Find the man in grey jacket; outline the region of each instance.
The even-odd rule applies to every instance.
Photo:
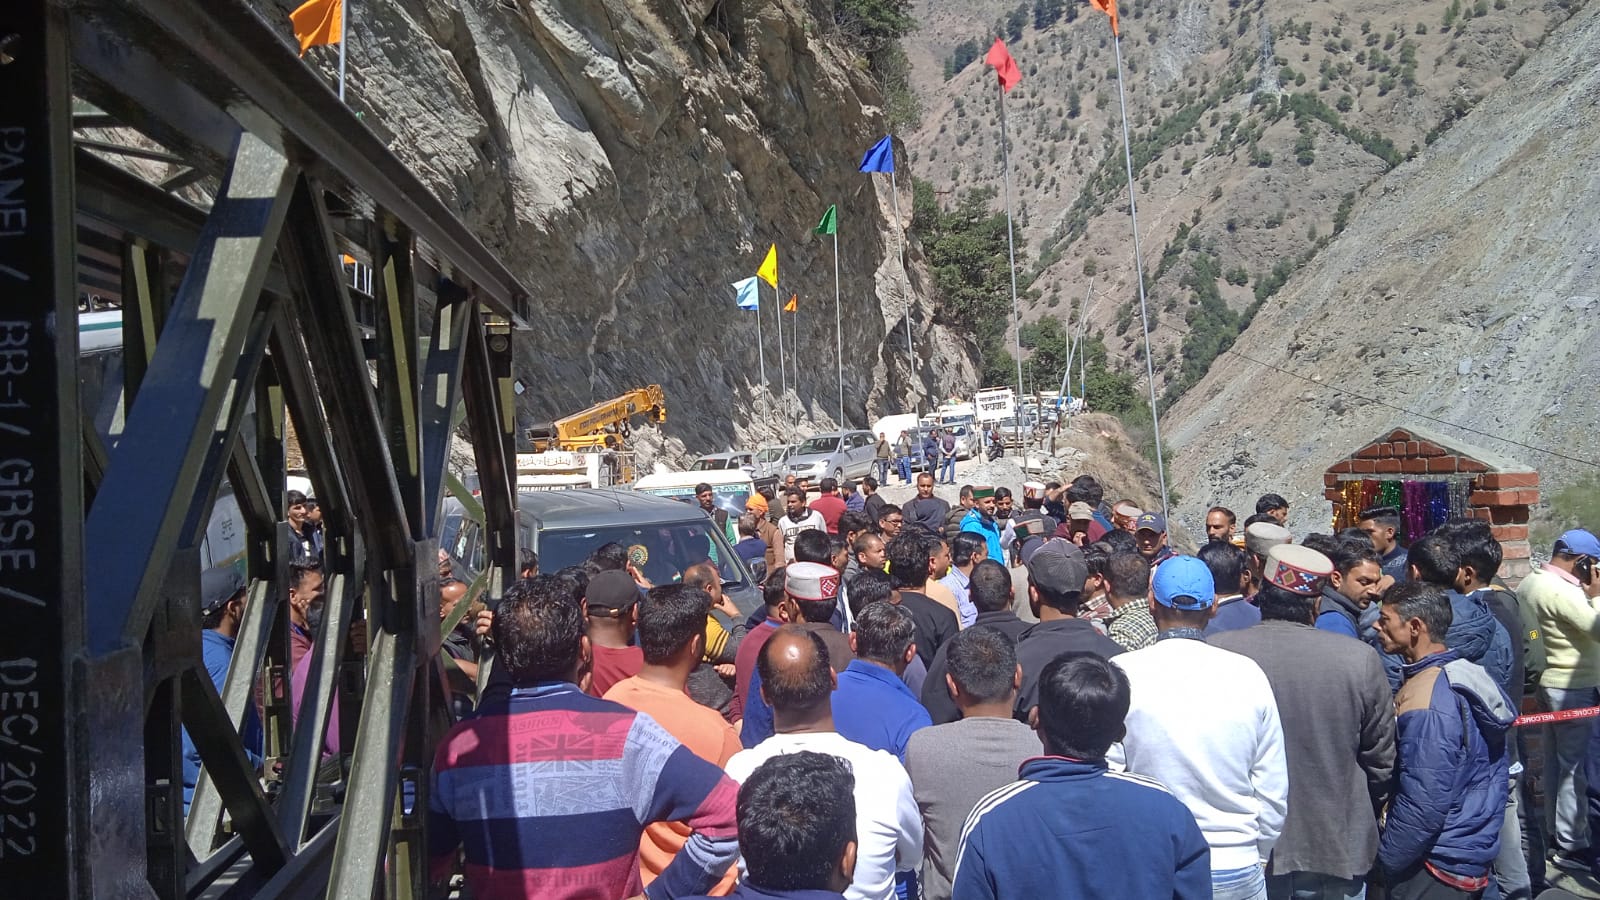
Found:
[[[1256,597],[1263,621],[1254,627],[1208,636],[1207,642],[1256,661],[1271,685],[1283,728],[1291,793],[1286,820],[1268,869],[1268,894],[1271,899],[1308,896],[1359,896],[1378,849],[1377,812],[1385,798],[1395,765],[1395,722],[1393,704],[1381,662],[1370,647],[1354,638],[1313,627],[1318,596],[1333,564],[1325,555],[1300,545],[1284,544],[1270,549],[1263,568],[1264,583]]]
[[[962,718],[955,722],[920,729],[911,735],[904,758],[924,825],[922,883],[924,900],[948,900],[952,895],[952,884],[963,825],[976,804],[989,793],[1016,780],[1022,762],[1043,752],[1038,737],[1029,726],[1012,718],[1012,708],[1022,675],[1012,639],[995,628],[979,625],[958,633],[940,652],[949,665],[944,679]]]

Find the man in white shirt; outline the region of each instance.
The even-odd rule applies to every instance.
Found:
[[[753,748],[735,754],[726,765],[728,776],[742,783],[762,763],[775,756],[804,750],[829,754],[846,760],[854,773],[858,848],[853,880],[843,895],[849,900],[888,900],[896,895],[896,871],[911,872],[921,863],[924,832],[921,817],[907,773],[894,755],[847,740],[835,731],[830,703],[835,680],[825,643],[815,633],[786,625],[770,636],[758,659],[762,695],[772,707],[776,733]]]
[[[1263,868],[1281,832],[1287,811],[1288,777],[1281,724],[1269,682],[1260,667],[1251,659],[1205,644],[1203,630],[1213,612],[1215,585],[1208,567],[1196,557],[1180,556],[1167,559],[1152,574],[1150,608],[1159,632],[1156,644],[1112,659],[1127,674],[1132,690],[1124,744],[1113,748],[1107,759],[1131,772],[1159,780],[1190,809],[1210,846],[1214,900],[1267,900]]]
[[[806,490],[800,487],[790,487],[785,490],[786,514],[778,519],[778,528],[783,537],[785,563],[792,563],[794,559],[794,545],[797,536],[804,531],[811,530],[826,532],[826,522],[821,513],[808,507]]]

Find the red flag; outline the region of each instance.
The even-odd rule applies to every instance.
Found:
[[[995,68],[1003,91],[1007,92],[1021,81],[1022,76],[1016,62],[1009,53],[1003,40],[997,38],[985,58],[986,64]]]
[[[1114,34],[1119,36],[1119,24],[1116,0],[1090,0],[1091,5],[1100,11],[1108,15],[1110,19],[1110,23]]]

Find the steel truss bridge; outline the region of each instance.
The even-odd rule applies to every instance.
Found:
[[[0,610],[0,894],[19,897],[423,896],[426,892],[425,816],[432,745],[449,722],[439,654],[437,549],[451,435],[464,422],[476,454],[493,595],[516,570],[510,336],[529,319],[530,295],[501,262],[336,97],[244,0],[4,0],[0,19]],[[325,518],[327,599],[297,728],[289,715],[285,418],[291,419]],[[248,605],[227,681],[219,695],[202,664],[198,617],[200,541],[225,478],[246,526]],[[124,367],[115,426],[98,431],[78,386],[78,275],[84,260],[109,260],[123,304]],[[187,168],[160,186],[105,161],[104,152],[181,161]],[[183,813],[179,725],[190,733],[205,765],[189,816]],[[243,715],[258,701],[264,711],[265,764],[259,774],[236,735]],[[353,295],[340,258],[358,250],[373,266],[371,296]],[[119,148],[83,135],[84,127],[132,128],[149,139]],[[201,179],[218,186],[208,210],[179,199],[172,190]],[[345,752],[323,762],[323,736],[337,707]]]

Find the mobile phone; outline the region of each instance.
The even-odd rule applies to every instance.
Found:
[[[1573,574],[1582,582],[1587,584],[1593,581],[1593,565],[1594,561],[1592,557],[1584,556],[1579,559],[1574,565],[1574,570]]]

